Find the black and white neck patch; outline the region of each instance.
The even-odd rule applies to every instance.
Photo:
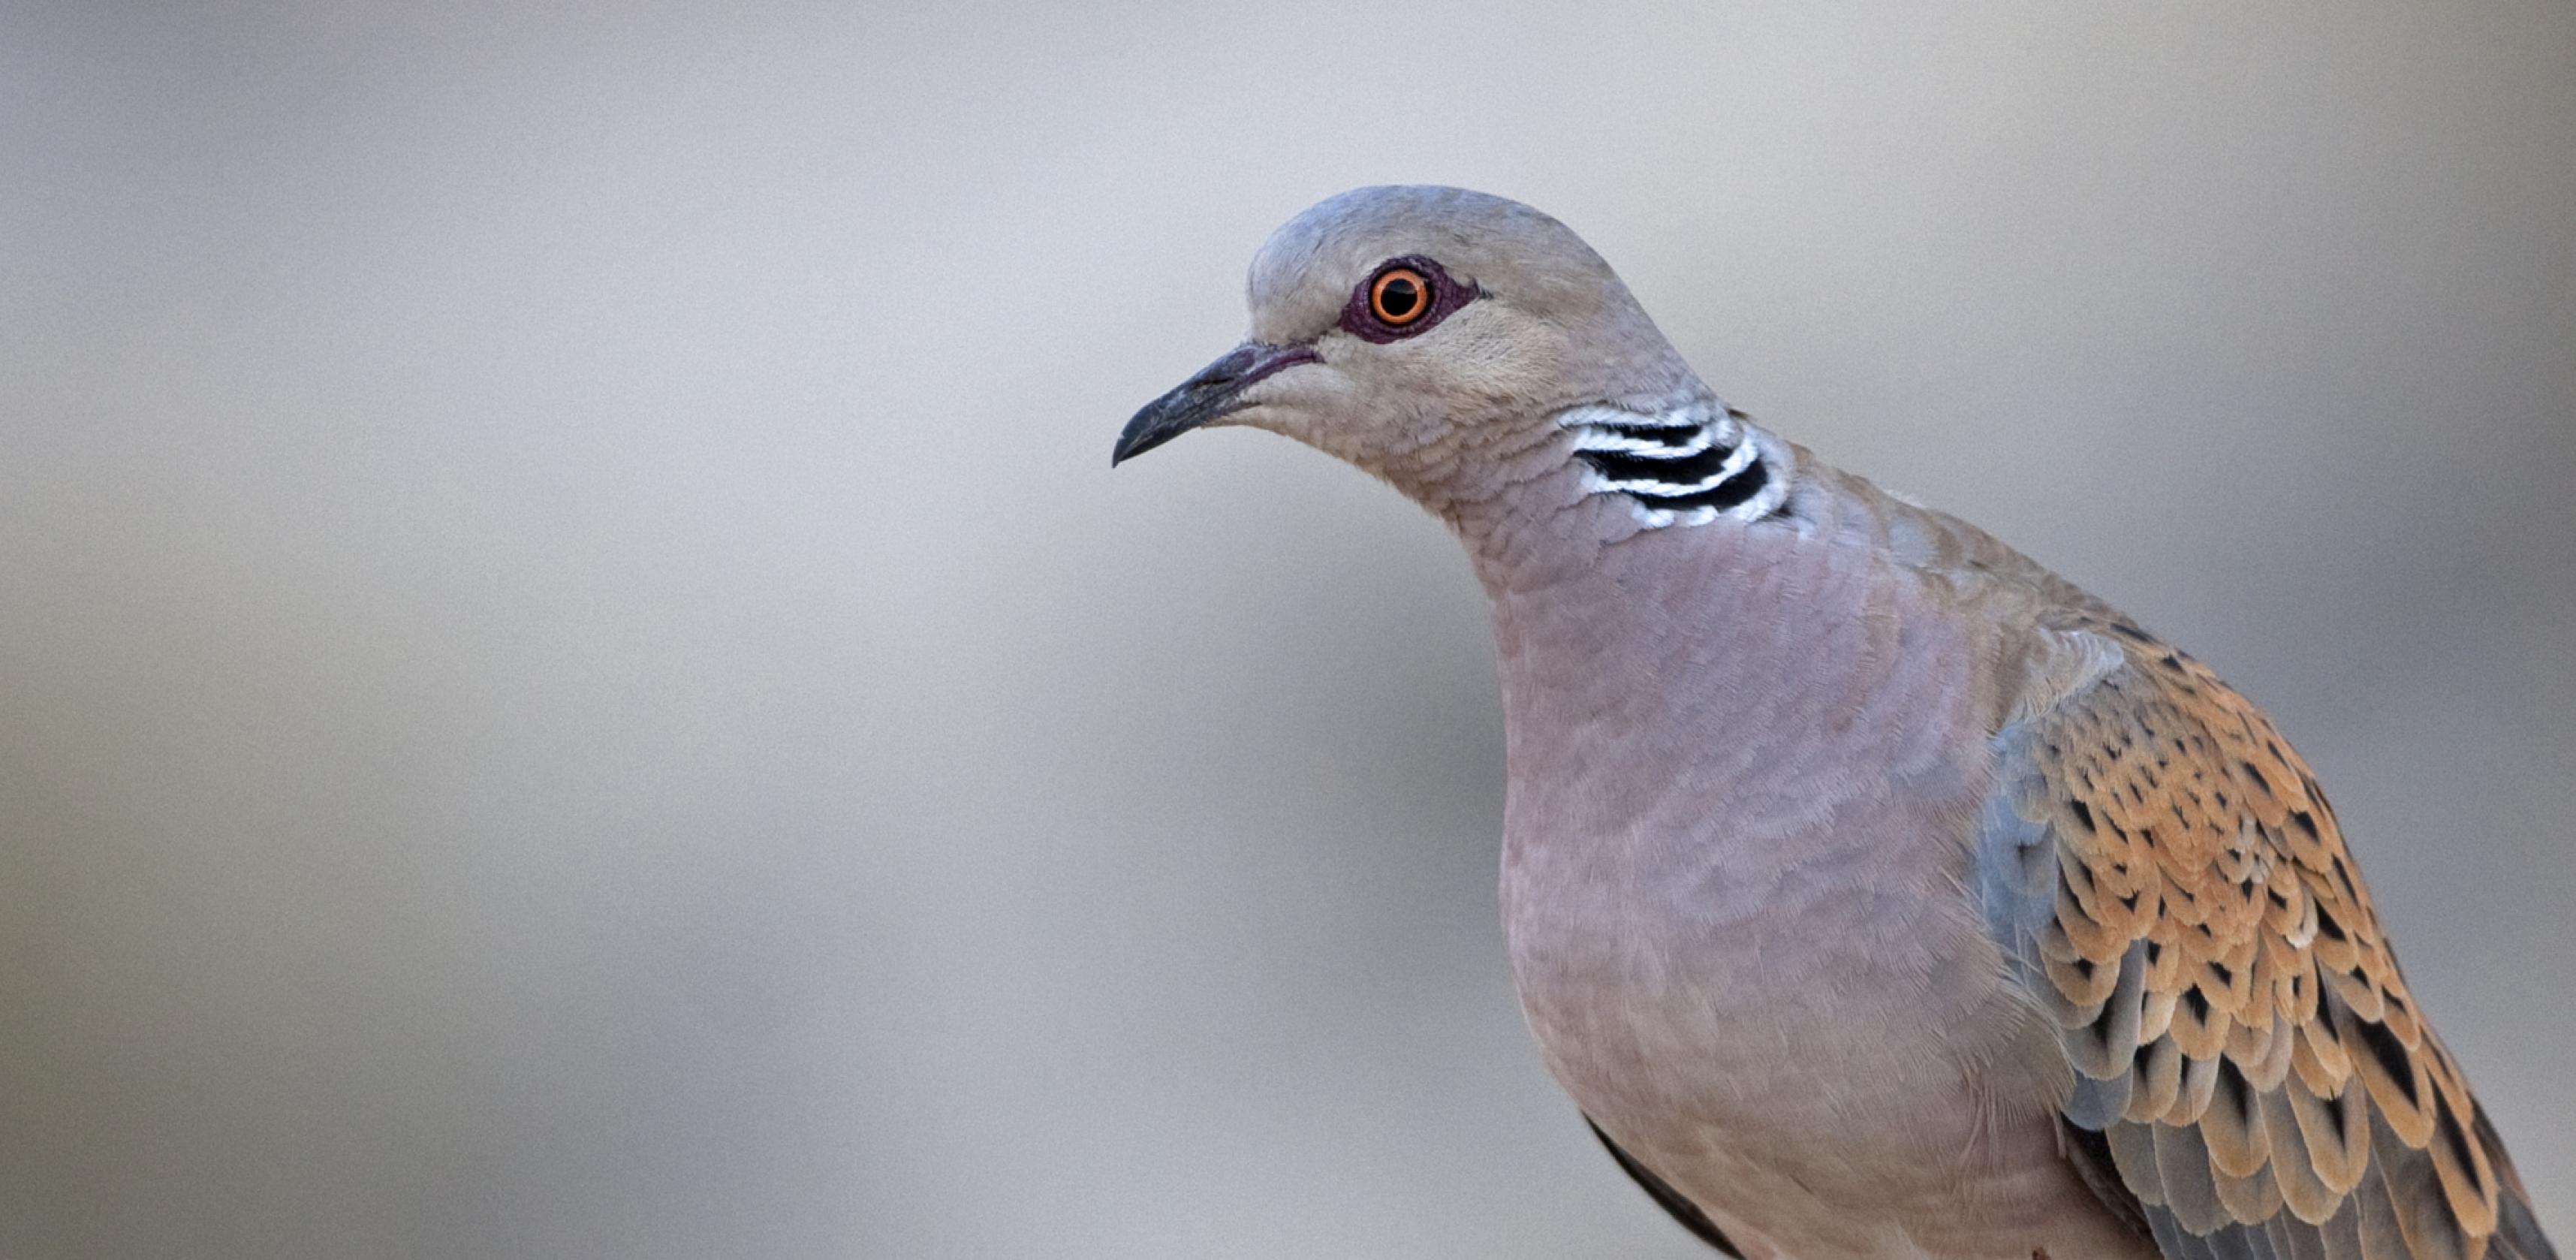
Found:
[[[1723,517],[1750,521],[1778,511],[1789,490],[1775,450],[1738,413],[1717,403],[1697,402],[1667,412],[1645,413],[1599,405],[1579,407],[1557,414],[1557,424],[1574,434],[1575,454],[1585,465],[1585,488],[1591,492],[1627,495],[1634,515],[1645,528],[1702,525]]]

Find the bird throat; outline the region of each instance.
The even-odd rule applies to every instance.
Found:
[[[1671,410],[1649,413],[1602,405],[1576,407],[1555,415],[1556,424],[1573,435],[1575,456],[1585,466],[1584,487],[1588,493],[1621,495],[1644,528],[1703,525],[1722,518],[1751,521],[1778,512],[1789,491],[1777,451],[1739,413],[1714,400],[1699,400]]]

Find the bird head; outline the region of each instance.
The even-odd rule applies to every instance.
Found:
[[[1505,481],[1527,480],[1529,463],[1562,441],[1552,416],[1593,403],[1653,412],[1708,395],[1608,265],[1569,228],[1530,207],[1491,195],[1434,185],[1360,188],[1320,202],[1280,227],[1254,257],[1249,278],[1250,336],[1204,369],[1137,412],[1116,441],[1115,464],[1197,428],[1236,424],[1287,435],[1379,475],[1436,511]]]

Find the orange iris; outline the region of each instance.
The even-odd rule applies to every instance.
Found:
[[[1402,327],[1418,321],[1428,312],[1432,304],[1432,288],[1427,278],[1411,268],[1398,267],[1386,271],[1372,283],[1369,293],[1370,312],[1381,322],[1391,327]]]

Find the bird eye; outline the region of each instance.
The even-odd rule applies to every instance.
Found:
[[[1351,291],[1338,324],[1341,330],[1365,342],[1383,344],[1424,334],[1483,294],[1475,282],[1451,276],[1437,261],[1415,253],[1383,261]]]
[[[1369,286],[1369,303],[1371,314],[1388,327],[1401,328],[1419,321],[1432,307],[1431,282],[1419,272],[1408,267],[1394,267],[1380,274]]]

